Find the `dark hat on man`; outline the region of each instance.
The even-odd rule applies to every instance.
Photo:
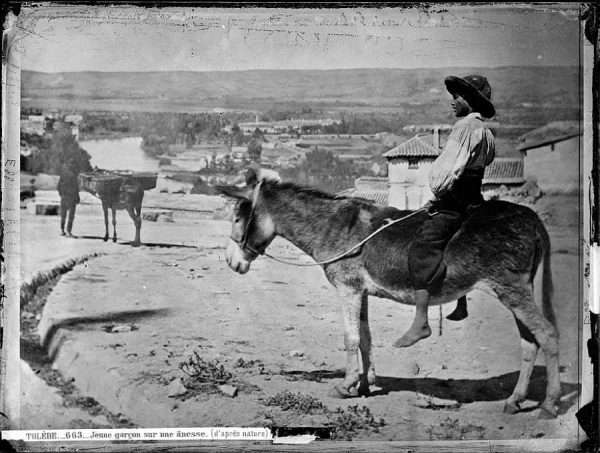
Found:
[[[475,111],[481,113],[481,115],[487,118],[491,118],[496,114],[495,109],[491,101],[491,88],[489,83],[485,77],[478,75],[469,75],[464,77],[448,76],[445,80],[445,84],[447,89],[450,93],[459,95],[467,101]]]

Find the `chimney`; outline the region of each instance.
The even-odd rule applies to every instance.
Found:
[[[438,126],[434,126],[433,131],[433,146],[437,149],[441,148],[440,147],[440,127]]]

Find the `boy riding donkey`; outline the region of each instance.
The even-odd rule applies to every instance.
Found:
[[[453,76],[447,77],[445,83],[447,89],[453,97],[451,104],[455,116],[460,118],[454,126],[441,154],[433,163],[429,176],[430,188],[436,198],[430,204],[428,211],[429,216],[418,231],[408,250],[408,260],[410,276],[416,292],[416,316],[410,329],[398,340],[394,343],[394,347],[407,347],[431,335],[431,331],[428,321],[429,296],[439,291],[446,272],[446,266],[443,261],[444,249],[451,238],[457,232],[470,209],[483,203],[481,188],[485,167],[491,163],[495,154],[494,137],[485,124],[482,117],[491,118],[495,115],[495,109],[491,101],[491,88],[486,78],[478,75],[470,75],[462,78]],[[461,298],[455,311],[448,318],[458,320],[466,317],[466,298]]]

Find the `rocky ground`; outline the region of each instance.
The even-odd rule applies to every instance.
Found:
[[[38,390],[23,392],[23,416],[27,427],[46,428],[118,426],[158,427],[207,426],[334,426],[340,438],[390,440],[568,438],[577,441],[578,349],[578,303],[579,267],[576,196],[537,201],[552,235],[556,310],[561,330],[561,379],[564,394],[557,420],[536,419],[546,384],[542,355],[537,361],[528,400],[519,414],[503,414],[503,403],[516,382],[520,359],[519,338],[512,316],[490,295],[477,290],[469,295],[469,318],[457,323],[443,319],[454,307],[430,308],[434,335],[407,350],[394,349],[391,345],[409,326],[415,310],[383,299],[373,299],[370,310],[375,362],[380,379],[371,397],[342,401],[326,396],[328,391],[343,375],[344,360],[343,331],[337,295],[318,268],[286,266],[264,258],[258,259],[246,276],[233,273],[223,259],[228,238],[229,223],[201,212],[176,211],[171,222],[144,222],[142,233],[143,248],[133,249],[127,243],[133,236],[132,224],[122,211],[117,226],[125,241],[102,243],[103,226],[98,205],[81,205],[74,231],[81,237],[73,239],[58,236],[58,218],[22,212],[21,240],[24,283],[62,264],[64,272],[35,287],[22,310],[22,336],[23,379]],[[269,253],[296,262],[309,262],[308,258],[288,243],[277,238]],[[68,260],[87,256],[79,265]],[[45,382],[33,379],[36,372]]]

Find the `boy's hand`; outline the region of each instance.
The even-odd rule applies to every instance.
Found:
[[[433,206],[433,204],[436,199],[435,198],[427,201],[423,207],[429,211]]]

